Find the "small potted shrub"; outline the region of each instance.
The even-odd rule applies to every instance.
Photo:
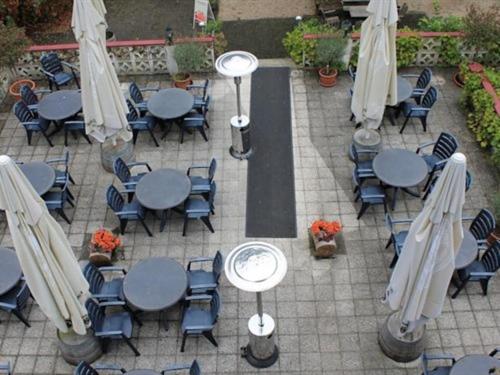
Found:
[[[199,44],[191,43],[181,44],[175,46],[174,56],[179,70],[173,77],[175,87],[185,89],[192,83],[191,74],[192,73],[200,70],[203,65],[205,58],[203,49]]]
[[[0,22],[0,68],[5,68],[9,69],[13,77],[15,77],[16,73],[14,68],[20,57],[22,57],[30,43],[28,38],[26,36],[23,28],[20,28],[14,25],[6,25]],[[20,98],[20,90],[22,86],[27,85],[32,89],[35,89],[35,84],[32,80],[26,79],[21,79],[13,82],[9,88],[9,93],[17,99]]]
[[[318,42],[316,52],[316,63],[319,67],[319,77],[320,85],[324,87],[333,87],[336,83],[336,79],[338,74],[338,70],[344,67],[343,59],[346,46],[346,40],[338,35],[337,34],[334,38],[322,39]]]
[[[340,221],[333,221],[317,220],[312,223],[309,231],[314,247],[313,251],[313,255],[317,257],[332,257],[337,247],[335,236],[342,231],[342,227]]]
[[[118,235],[113,234],[112,232],[103,228],[100,228],[93,233],[90,242],[89,247],[90,245],[89,261],[97,266],[101,266],[110,265],[116,254],[121,248],[122,243]]]
[[[500,240],[500,191],[498,191],[494,194],[493,199],[493,212],[495,216],[496,223],[496,227],[490,235],[487,240],[488,244],[492,245],[495,241]]]

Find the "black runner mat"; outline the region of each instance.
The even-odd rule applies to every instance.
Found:
[[[248,163],[246,221],[246,237],[292,238],[296,237],[296,223],[294,171],[291,119],[290,86],[289,79],[290,72],[289,68],[259,68],[252,76],[250,117],[251,121],[251,131],[250,135],[253,151]]]

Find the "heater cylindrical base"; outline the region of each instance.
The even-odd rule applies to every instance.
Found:
[[[242,355],[252,366],[260,368],[268,367],[275,363],[278,358],[279,352],[278,348],[275,344],[274,339],[275,323],[272,317],[266,314],[262,314],[262,317],[257,314],[250,318],[248,323],[249,335],[249,343],[246,347],[242,348]]]

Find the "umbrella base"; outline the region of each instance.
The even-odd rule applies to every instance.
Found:
[[[89,363],[91,363],[98,359],[103,354],[100,341],[93,334],[91,330],[88,330],[86,335],[79,335],[71,330],[66,333],[64,333],[58,330],[57,333],[58,341],[58,345],[64,360],[68,363],[75,366],[82,361]]]
[[[386,356],[397,362],[406,363],[417,360],[422,354],[424,350],[424,343],[425,325],[418,328],[413,332],[400,337],[399,332],[401,322],[398,316],[400,312],[396,312],[388,316],[388,317],[380,329],[378,339],[379,345]]]
[[[132,141],[124,141],[118,137],[115,144],[109,139],[101,144],[101,162],[104,169],[108,172],[113,173],[113,166],[114,162],[118,157],[122,158],[125,163],[127,163],[131,161],[133,157],[133,146]]]
[[[359,129],[354,133],[353,138],[353,142],[356,147],[365,150],[372,150],[376,151],[380,148],[382,140],[380,135],[377,131],[370,129]]]

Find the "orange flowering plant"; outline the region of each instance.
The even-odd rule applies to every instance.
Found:
[[[342,227],[340,221],[330,221],[332,222],[321,220],[317,220],[312,223],[311,228],[311,232],[318,240],[325,241],[331,241],[335,235],[341,231]]]
[[[98,250],[100,249],[104,252],[113,253],[117,248],[121,246],[121,241],[119,237],[115,235],[110,231],[103,228],[100,228],[94,232],[90,241],[93,246]]]

